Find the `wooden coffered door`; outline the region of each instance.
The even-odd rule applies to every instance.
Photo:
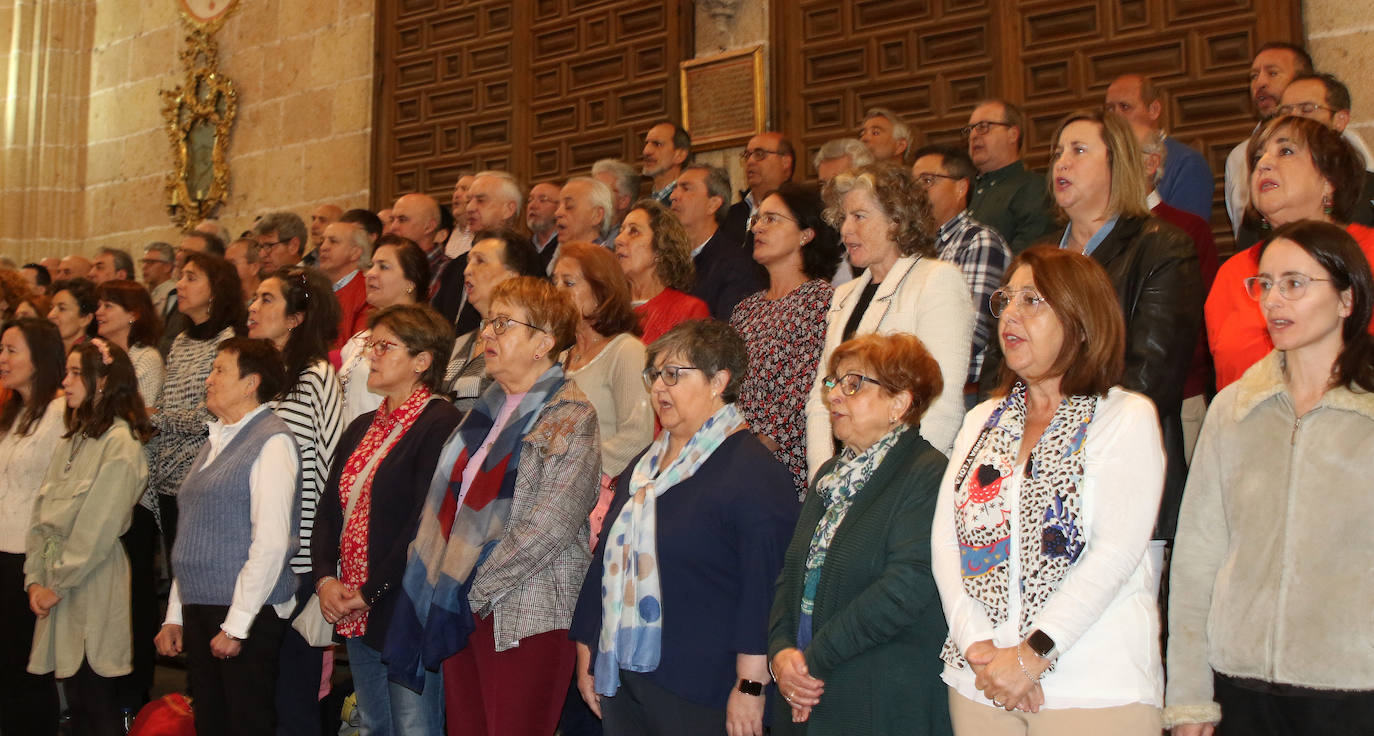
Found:
[[[1220,198],[1225,156],[1254,126],[1248,95],[1248,68],[1255,49],[1266,41],[1302,42],[1300,0],[806,0],[772,3],[775,78],[773,106],[778,124],[806,154],[806,175],[815,178],[810,156],[828,139],[854,135],[867,108],[889,106],[923,132],[923,142],[961,143],[960,132],[977,100],[1002,96],[1024,105],[1031,122],[1025,134],[1028,165],[1044,170],[1057,121],[1075,109],[1102,105],[1106,87],[1117,75],[1132,72],[1148,75],[1166,94],[1165,126],[1176,137],[1205,153],[1218,180],[1213,222],[1221,248],[1229,251],[1231,240]]]
[[[377,70],[374,103],[372,203],[383,207],[405,192],[426,192],[446,203],[459,172],[491,168],[511,171],[523,184],[587,172],[594,161],[607,156],[636,162],[643,132],[658,119],[678,117],[677,64],[691,48],[691,0],[378,0]]]

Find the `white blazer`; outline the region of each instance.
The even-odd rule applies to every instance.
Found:
[[[948,455],[964,416],[963,390],[967,375],[975,317],[968,286],[958,266],[927,257],[900,257],[881,283],[860,322],[855,335],[909,333],[919,338],[939,365],[944,387],[921,420],[920,433],[932,446]],[[836,288],[828,314],[825,342],[814,385],[806,406],[808,475],[813,477],[822,464],[834,455],[834,443],[822,379],[827,373],[830,356],[842,341],[842,334],[864,288],[872,282],[872,270]]]

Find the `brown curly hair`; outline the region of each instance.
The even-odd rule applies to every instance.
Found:
[[[884,215],[891,220],[889,236],[902,256],[916,255],[936,258],[935,237],[936,227],[930,202],[925,192],[908,169],[886,161],[868,164],[836,176],[827,183],[823,192],[826,205],[825,218],[838,232],[844,220],[843,199],[852,190],[866,190],[871,193]]]
[[[13,318],[15,308],[22,302],[32,296],[32,290],[18,270],[5,268],[0,270],[0,301],[4,303],[3,313],[0,317],[6,320]]]
[[[648,217],[653,235],[652,246],[655,256],[655,271],[658,278],[666,287],[687,293],[691,292],[696,280],[695,269],[685,230],[675,215],[656,199],[646,198],[638,201],[631,210],[643,210]]]

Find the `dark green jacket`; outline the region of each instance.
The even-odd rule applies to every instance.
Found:
[[[920,736],[951,734],[947,689],[939,678],[943,667],[939,654],[947,629],[930,566],[931,552],[930,530],[940,482],[948,461],[913,429],[904,434],[858,494],[829,546],[815,601],[812,644],[804,654],[811,674],[825,682],[825,691],[807,724],[793,725],[787,701],[776,697],[772,725],[774,734],[847,734]],[[825,507],[812,484],[785,558],[771,614],[769,656],[796,643],[806,552]],[[835,463],[833,459],[821,467],[817,477],[823,477]]]
[[[1004,239],[1014,255],[1026,250],[1036,240],[1053,231],[1055,227],[1054,210],[1044,175],[1026,169],[1021,160],[1000,169],[978,176],[970,193],[969,213],[974,219],[996,230]]]

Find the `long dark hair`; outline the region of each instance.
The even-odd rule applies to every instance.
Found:
[[[1374,392],[1374,338],[1367,331],[1374,312],[1374,279],[1369,262],[1355,240],[1345,229],[1331,223],[1303,220],[1287,224],[1277,229],[1269,243],[1282,239],[1295,243],[1327,271],[1331,284],[1338,292],[1348,290],[1351,294],[1351,313],[1342,324],[1343,346],[1333,367],[1332,386],[1341,386],[1353,390],[1356,385],[1368,392]]]
[[[832,279],[838,269],[844,250],[838,233],[824,218],[825,203],[815,186],[788,181],[770,194],[779,198],[792,214],[799,229],[812,229],[814,234],[812,239],[801,247],[804,275],[810,279]]]
[[[147,289],[134,281],[122,280],[115,280],[102,283],[97,288],[98,301],[106,301],[119,306],[132,315],[134,320],[129,333],[128,342],[129,346],[142,346],[157,347],[161,333],[161,324]]]
[[[270,278],[276,279],[280,285],[286,316],[299,315],[302,321],[289,335],[282,351],[282,355],[287,377],[286,385],[278,397],[284,398],[293,391],[298,377],[317,362],[327,360],[330,349],[337,336],[341,313],[341,308],[328,280],[318,270],[286,267],[274,273]]]
[[[12,328],[19,330],[29,350],[34,373],[27,403],[17,391],[13,391],[0,409],[0,432],[13,432],[20,436],[27,436],[42,417],[48,405],[56,396],[63,377],[65,348],[57,327],[46,318],[26,317],[9,321],[0,327],[0,336]]]
[[[245,323],[246,313],[240,280],[235,266],[222,257],[210,253],[190,251],[185,254],[187,265],[194,264],[206,277],[209,282],[211,294],[210,314],[204,328],[195,331],[204,331],[213,336],[227,327],[233,327],[236,335],[246,335]]]
[[[64,417],[67,439],[79,434],[93,438],[103,436],[118,418],[127,421],[134,435],[143,443],[152,436],[152,428],[148,420],[146,407],[141,397],[134,368],[126,352],[118,346],[101,337],[73,346],[71,354],[80,357],[81,380],[86,392],[86,400],[76,408],[67,407]],[[102,378],[105,385],[98,384]]]

